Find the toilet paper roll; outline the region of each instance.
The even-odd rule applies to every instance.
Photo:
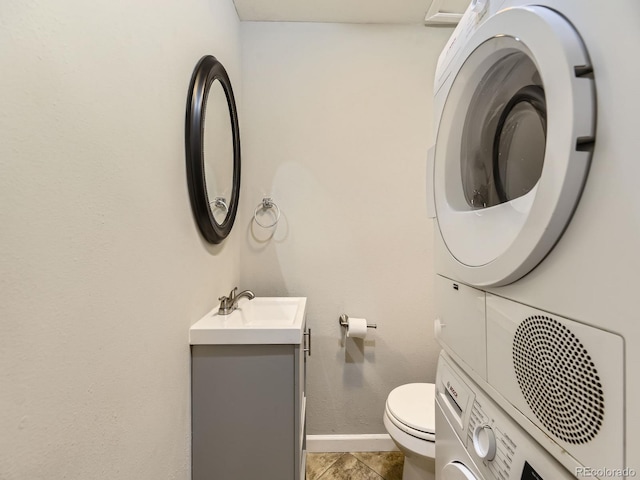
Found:
[[[367,334],[367,320],[363,318],[353,318],[351,316],[348,320],[347,337],[358,338],[365,338]]]

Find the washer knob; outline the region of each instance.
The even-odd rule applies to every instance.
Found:
[[[492,428],[488,425],[481,425],[476,427],[473,433],[473,443],[476,454],[482,459],[490,461],[495,458],[496,450],[496,438]]]

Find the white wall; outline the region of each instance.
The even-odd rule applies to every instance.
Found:
[[[433,309],[432,222],[426,218],[425,193],[425,161],[427,149],[433,142],[432,91],[436,59],[452,30],[409,26],[255,23],[242,22],[244,100],[252,112],[245,119],[243,134],[243,179],[241,283],[261,295],[296,295],[308,297],[308,320],[313,333],[313,351],[308,367],[308,434],[354,434],[383,433],[382,415],[388,391],[405,382],[433,381],[438,348],[432,333]],[[272,195],[282,210],[282,218],[272,237],[250,221],[253,210],[265,194]],[[343,313],[377,323],[378,328],[364,343],[344,342],[337,318]]]
[[[203,54],[213,53],[227,66],[239,100],[241,93],[239,23],[231,0],[184,0],[180,2],[46,0],[4,0],[0,6],[0,391],[0,476],[3,480],[72,479],[190,479],[190,395],[188,327],[213,306],[217,297],[238,282],[240,229],[220,248],[202,242],[191,214],[186,181],[184,153],[184,122],[186,94],[194,65]]]

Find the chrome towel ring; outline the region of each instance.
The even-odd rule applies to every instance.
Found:
[[[254,219],[256,223],[260,226],[264,228],[271,228],[275,226],[278,222],[280,218],[280,210],[276,203],[269,197],[265,197],[262,201],[256,208],[254,211]],[[274,221],[270,224],[264,224],[259,221],[257,215],[262,210],[269,210],[273,208],[275,208],[275,217]]]
[[[222,197],[215,197],[214,201],[209,204],[214,206],[223,210],[224,210],[225,214],[227,214],[229,210],[228,204],[227,203],[226,198]]]

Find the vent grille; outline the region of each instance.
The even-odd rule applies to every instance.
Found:
[[[586,349],[576,336],[565,326],[556,320],[545,316],[532,316],[525,319],[517,328],[513,343],[513,360],[519,386],[528,404],[538,419],[550,432],[563,441],[573,444],[583,444],[589,442],[596,436],[602,425],[604,417],[604,399],[603,388],[595,365]]]

